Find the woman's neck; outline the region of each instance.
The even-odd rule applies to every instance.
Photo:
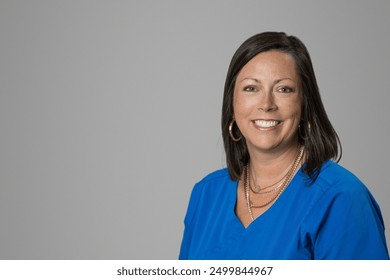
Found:
[[[300,145],[297,143],[293,144],[288,147],[275,149],[267,151],[257,150],[253,149],[249,149],[250,160],[249,164],[250,172],[253,176],[252,176],[256,184],[263,185],[269,185],[275,182],[283,177],[288,169],[294,162],[299,152]]]

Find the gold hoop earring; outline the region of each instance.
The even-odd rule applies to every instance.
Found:
[[[233,119],[230,124],[229,127],[229,132],[231,139],[235,142],[237,142],[241,140],[241,136],[238,138],[236,138],[233,134],[233,125],[235,120]]]

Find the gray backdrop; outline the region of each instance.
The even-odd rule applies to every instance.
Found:
[[[369,187],[381,206],[386,224],[390,227],[389,174],[387,162],[389,157],[390,79],[389,1],[108,1],[30,1],[0,0],[0,9],[0,253],[0,259],[177,259],[183,228],[183,220],[193,184],[210,172],[225,166],[222,140],[220,134],[220,117],[223,85],[230,58],[241,43],[253,34],[269,30],[282,31],[298,36],[306,45],[311,53],[323,99],[329,115],[343,143],[344,153],[341,163],[357,175]]]

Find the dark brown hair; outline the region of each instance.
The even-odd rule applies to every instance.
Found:
[[[232,180],[237,181],[241,176],[244,167],[249,161],[249,155],[245,140],[234,122],[233,133],[236,137],[241,136],[241,140],[234,143],[229,134],[229,126],[234,117],[233,99],[234,89],[237,76],[242,68],[254,57],[259,53],[274,50],[286,53],[293,57],[300,80],[300,86],[303,97],[301,119],[298,135],[298,142],[305,147],[305,151],[307,156],[307,160],[303,170],[311,179],[313,183],[316,180],[323,163],[329,159],[333,159],[339,161],[341,157],[341,144],[337,134],[330,122],[323,105],[321,98],[310,56],[305,46],[297,37],[289,36],[282,32],[265,32],[253,36],[246,40],[237,50],[233,56],[229,67],[225,83],[222,110],[222,133],[224,144],[228,171]]]

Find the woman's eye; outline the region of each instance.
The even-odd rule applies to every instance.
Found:
[[[248,92],[252,92],[256,91],[255,87],[251,86],[246,86],[245,88],[244,86],[244,91]]]
[[[289,93],[293,92],[293,89],[289,87],[282,87],[278,89],[279,92],[284,93]]]

